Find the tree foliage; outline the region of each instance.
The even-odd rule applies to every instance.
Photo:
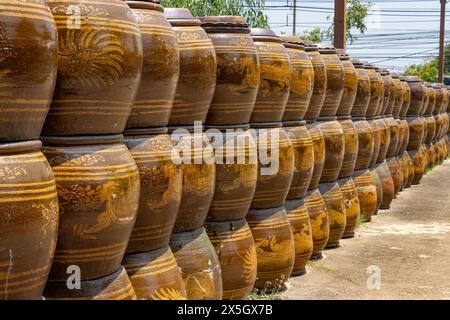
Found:
[[[434,58],[434,59],[430,61],[426,61],[420,64],[412,64],[406,68],[404,74],[407,75],[412,75],[419,76],[422,80],[430,82],[436,82],[438,79],[438,68],[439,62],[438,58]],[[447,45],[445,49],[445,57],[444,74],[450,74],[450,45]]]
[[[190,10],[195,17],[226,15],[240,15],[246,17],[251,27],[268,27],[269,25],[267,16],[263,12],[265,5],[265,0],[161,0],[161,4],[165,7],[171,7],[186,8]]]

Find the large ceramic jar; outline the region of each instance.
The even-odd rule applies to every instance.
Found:
[[[369,123],[372,133],[374,144],[374,151],[371,157],[369,164],[369,168],[374,168],[378,158],[381,146],[381,133],[380,129],[375,121],[376,120],[370,120]]]
[[[389,129],[390,137],[390,141],[386,156],[388,157],[392,157],[397,155],[397,151],[399,144],[403,143],[399,140],[399,136],[400,124],[392,117],[386,117],[384,120],[386,124]]]
[[[171,250],[168,246],[152,251],[124,255],[123,264],[128,274],[138,300],[183,300],[187,299],[186,291],[183,279],[179,267]]]
[[[314,123],[306,125],[310,135],[313,143],[314,157],[314,164],[312,177],[309,185],[308,190],[313,190],[317,189],[321,178],[323,169],[325,162],[325,141],[321,131],[318,124]]]
[[[394,185],[394,194],[397,195],[402,189],[405,183],[405,178],[403,174],[401,162],[399,161],[398,157],[394,156],[395,157],[389,157],[388,156],[387,161],[391,175]]]
[[[295,261],[295,245],[293,233],[291,227],[286,211],[283,206],[278,208],[255,210],[250,210],[247,217],[248,223],[252,232],[256,247],[257,265],[257,276],[255,288],[260,289],[273,289],[282,286],[289,278],[292,273]]]
[[[353,117],[365,117],[371,98],[371,84],[368,72],[368,70],[364,69],[364,65],[361,61],[353,59],[352,62],[357,72],[358,76],[358,85],[356,97],[352,110],[351,115]]]
[[[205,225],[208,235],[215,249],[220,262],[223,287],[223,299],[228,300],[239,300],[246,299],[252,291],[257,277],[257,256],[255,244],[251,231],[245,219],[225,222],[207,222]]]
[[[341,169],[345,154],[345,141],[343,129],[339,122],[335,120],[331,121],[326,121],[322,121],[318,122],[319,127],[323,136],[325,143],[325,161],[320,182],[331,182],[336,181],[339,175]]]
[[[366,169],[366,170],[356,170],[353,177],[357,190],[360,204],[361,214],[362,219],[366,222],[370,222],[372,217],[375,213],[377,209],[378,203],[377,188],[373,179],[373,175],[370,171]]]
[[[424,84],[426,83],[422,83],[422,85],[424,92],[424,102],[421,110],[420,111],[420,115],[423,116],[429,107],[431,97],[430,94],[431,90],[435,96],[435,94],[434,91],[429,88]]]
[[[127,131],[125,142],[138,166],[140,177],[140,189],[139,206],[136,221],[127,249],[127,253],[145,252],[159,249],[168,245],[180,205],[183,179],[181,165],[174,162],[172,158],[173,145],[166,129],[159,129],[139,129]]]
[[[256,189],[251,206],[252,209],[256,209],[275,208],[283,205],[289,192],[295,169],[295,155],[292,143],[288,135],[281,127],[281,123],[265,123],[261,124],[252,124],[253,134],[258,147],[258,176]]]
[[[394,100],[394,95],[393,80],[388,70],[384,69],[381,69],[380,73],[382,77],[384,85],[384,94],[383,105],[381,109],[380,115],[389,114],[393,113],[392,112],[392,108],[390,106],[394,107],[393,106]],[[389,113],[386,112],[389,111]]]
[[[356,229],[359,223],[361,212],[360,204],[357,189],[352,177],[346,177],[348,178],[339,179],[338,182],[340,188],[344,199],[345,207],[346,223],[344,232],[342,236],[343,239],[352,238],[354,237]]]
[[[277,122],[281,121],[290,95],[291,79],[291,73],[290,58],[287,50],[284,46],[281,39],[270,29],[258,28],[252,28],[251,35],[256,46],[260,63],[260,86],[250,122],[254,123],[271,122]]]
[[[412,184],[414,179],[415,172],[414,165],[411,158],[410,157],[408,152],[404,152],[402,159],[404,164],[405,165],[406,165],[408,170],[408,174],[405,178],[404,184],[404,188],[408,188],[411,187]]]
[[[403,151],[406,150],[409,140],[410,132],[408,122],[406,119],[399,120],[401,119],[396,119],[397,122],[399,126],[399,143],[397,147],[396,156],[401,156]]]
[[[327,72],[326,68],[325,63],[321,55],[317,46],[310,42],[306,42],[306,46],[305,50],[309,57],[313,66],[314,72],[314,87],[312,96],[305,117],[306,120],[311,121],[315,121],[319,116],[321,112],[324,102],[327,89]]]
[[[429,102],[424,112],[424,115],[432,115],[436,104],[436,98],[437,94],[433,88],[431,83],[426,83],[427,91],[429,98]]]
[[[329,240],[330,228],[327,208],[319,190],[316,189],[308,191],[308,192],[305,198],[305,205],[307,209],[310,220],[312,230],[313,244],[313,250],[310,260],[317,260],[322,258],[322,252]]]
[[[258,174],[257,147],[254,139],[249,131],[249,125],[242,125],[238,126],[229,126],[214,130],[207,130],[206,134],[218,144],[212,143],[215,150],[215,162],[216,170],[215,181],[215,190],[208,216],[208,221],[231,221],[243,219],[246,215],[251,204],[256,189]]]
[[[415,185],[421,184],[420,183],[425,173],[425,170],[427,166],[426,155],[422,148],[418,150],[416,150],[408,151],[410,157],[413,163],[414,167],[414,178],[412,184]]]
[[[393,73],[391,76],[393,80],[394,93],[394,97],[395,99],[392,114],[394,117],[398,117],[400,114],[401,109],[403,105],[404,98],[403,91],[403,87],[400,78],[401,77],[397,74]],[[387,116],[391,114],[387,112]]]
[[[409,77],[405,77],[406,81],[409,86],[411,93],[411,101],[410,106],[407,112],[408,115],[412,116],[416,116],[420,115],[425,101],[426,93],[426,88],[424,88],[423,83],[418,76],[411,76]],[[405,116],[404,110],[402,110],[401,116]]]
[[[206,17],[201,19],[203,27],[212,41],[215,48],[217,60],[217,79],[214,97],[208,113],[206,125],[222,125],[245,124],[249,123],[256,99],[260,82],[260,71],[259,60],[255,45],[250,35],[250,30],[247,23],[243,17],[224,16],[222,17]]]
[[[307,208],[306,208],[304,199],[286,201],[285,208],[287,212],[294,238],[295,248],[295,261],[292,276],[299,276],[306,273],[306,266],[312,254],[313,248],[312,230]]]
[[[337,116],[349,116],[352,110],[356,99],[358,88],[358,73],[356,69],[351,61],[349,56],[343,52],[339,53],[339,58],[343,64],[344,72],[344,91],[337,112]]]
[[[57,0],[47,2],[51,9],[56,22],[59,38],[59,58],[57,82],[52,104],[43,131],[44,135],[60,136],[79,135],[114,134],[123,132],[135,100],[141,77],[143,58],[143,45],[140,30],[136,21],[136,17],[128,6],[125,1],[99,1],[85,0],[79,1]]]
[[[123,136],[119,135],[106,136],[60,137],[43,137],[44,146],[43,151],[51,166],[55,176],[58,190],[60,214],[58,241],[52,269],[49,280],[64,281],[68,278],[67,268],[72,265],[80,266],[82,280],[89,280],[106,276],[111,274],[119,268],[129,240],[136,218],[140,195],[139,172],[133,157],[123,143]]]
[[[409,129],[410,136],[409,137],[409,142],[407,146],[408,151],[409,150],[414,150],[419,149],[423,142],[425,137],[425,132],[426,124],[423,118],[415,117],[407,117],[407,118]]]
[[[326,93],[324,103],[320,113],[320,117],[336,116],[337,111],[339,107],[344,91],[344,67],[342,63],[337,54],[336,49],[332,48],[321,48],[319,51],[322,57],[325,64],[327,75],[327,80]]]
[[[214,248],[209,239],[205,229],[202,227],[196,230],[172,234],[170,247],[175,257],[177,263],[181,270],[187,294],[188,300],[221,300],[223,296],[223,290],[220,263]]]
[[[377,198],[376,209],[374,213],[375,215],[377,214],[382,202],[383,198],[383,185],[379,176],[378,175],[376,170],[374,169],[369,173],[371,173],[374,184],[376,188],[377,196]]]
[[[165,9],[165,15],[172,26],[176,36],[178,44],[180,57],[180,73],[169,122],[170,126],[188,125],[191,126],[197,121],[204,123],[206,119],[215,91],[217,71],[217,64],[215,51],[212,42],[209,38],[204,29],[201,28],[201,21],[193,17],[189,10],[172,8],[170,9]]]
[[[2,116],[0,131],[0,142],[21,141],[38,139],[48,112],[54,90],[58,65],[58,51],[56,26],[50,11],[44,0],[19,1],[11,0],[1,1],[0,22],[0,109]]]
[[[411,104],[411,88],[410,88],[406,77],[402,76],[400,76],[401,85],[402,87],[403,103],[400,110],[399,116],[404,117],[407,115]]]
[[[366,120],[362,120],[355,117],[354,125],[358,134],[358,139],[359,143],[358,152],[355,169],[357,170],[361,170],[369,168],[369,165],[374,152],[375,145],[374,141],[374,137],[371,128],[369,124]]]
[[[46,159],[40,151],[41,144],[38,140],[0,145],[0,276],[0,300],[40,300],[50,269],[56,245],[58,228],[58,200],[54,176]]]
[[[332,182],[328,183],[321,183],[318,187],[327,208],[328,214],[328,218],[330,227],[330,231],[329,238],[327,243],[326,248],[335,248],[339,247],[339,242],[343,235],[345,230],[346,224],[346,214],[345,201],[338,183],[336,182]]]
[[[180,206],[173,230],[174,233],[196,230],[202,226],[209,212],[215,190],[216,167],[214,161],[214,156],[209,139],[201,129],[197,127],[172,127],[168,130],[175,147],[174,151],[177,161],[181,164],[183,177],[181,200]]]
[[[295,36],[281,36],[283,43],[287,50],[290,58],[291,74],[291,80],[290,93],[283,117],[282,121],[296,121],[303,120],[305,116],[312,97],[314,86],[314,69],[309,57],[305,51],[305,44],[301,39]]]
[[[433,84],[433,88],[436,94],[436,97],[435,106],[432,112],[433,115],[437,115],[443,106],[445,101],[444,100],[444,88],[442,84]]]
[[[284,122],[283,126],[291,141],[293,146],[295,161],[294,170],[294,174],[287,199],[293,200],[302,198],[305,196],[311,181],[314,169],[314,145],[310,134],[304,122]]]
[[[179,57],[177,41],[175,34],[170,24],[164,16],[164,8],[156,1],[151,0],[143,1],[131,1],[127,0],[126,2],[133,12],[135,16],[142,37],[143,53],[143,61],[141,81],[137,92],[136,99],[127,123],[127,128],[165,127],[168,123],[172,108],[173,101],[179,74]]]
[[[386,160],[380,164],[378,164],[376,168],[376,172],[381,182],[383,191],[383,195],[381,201],[380,209],[386,210],[389,209],[395,195],[395,187],[389,167],[389,166]]]
[[[380,75],[376,71],[374,66],[369,64],[365,64],[364,67],[368,72],[371,88],[371,93],[369,105],[365,116],[372,117],[376,115],[377,113],[380,102],[384,99],[384,85],[383,80]]]
[[[345,143],[344,154],[344,159],[339,174],[339,178],[346,178],[352,176],[355,168],[358,154],[359,144],[358,133],[350,116],[339,118],[340,124],[343,130]]]
[[[384,162],[385,159],[390,145],[390,131],[389,127],[384,120],[385,119],[375,119],[374,122],[378,128],[378,129],[380,133],[380,148],[376,162],[376,163],[380,163]]]
[[[137,297],[128,275],[124,267],[121,266],[117,271],[107,276],[95,279],[81,281],[80,285],[80,289],[73,289],[69,287],[65,281],[61,282],[47,282],[45,289],[44,296],[46,300],[104,300],[108,301],[113,300],[136,300]]]

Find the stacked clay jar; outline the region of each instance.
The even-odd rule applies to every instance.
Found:
[[[436,104],[436,99],[437,95],[431,83],[425,83],[426,88],[428,97],[428,105],[424,106],[423,115],[426,125],[426,132],[424,140],[425,147],[427,155],[428,162],[427,163],[427,169],[429,170],[433,167],[436,160],[436,156],[435,149],[433,143],[433,139],[437,132],[436,122],[433,115],[434,108]]]
[[[436,155],[435,165],[442,163],[445,158],[447,153],[447,145],[444,139],[447,130],[448,124],[448,118],[445,110],[447,110],[449,102],[449,90],[444,86],[440,84],[437,84],[434,86],[438,93],[439,101],[433,110],[433,114],[436,124],[436,133],[433,139],[433,143]],[[439,99],[441,95],[439,91],[443,92],[442,93],[442,106]]]

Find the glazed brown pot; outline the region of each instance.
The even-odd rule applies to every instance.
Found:
[[[444,97],[445,93],[444,88],[442,84],[433,84],[433,88],[436,94],[436,97],[435,106],[432,112],[433,115],[435,115],[439,114],[440,110],[443,108],[445,101],[446,98]]]
[[[143,58],[143,45],[140,31],[134,15],[125,1],[108,1],[98,2],[90,0],[85,0],[81,5],[79,1],[47,2],[55,18],[59,37],[59,58],[57,82],[52,104],[42,134],[55,136],[112,134],[117,134],[123,132],[135,100],[141,77]],[[73,6],[79,6],[80,16],[78,20],[73,18]]]
[[[375,166],[376,162],[377,161],[381,146],[381,132],[379,127],[375,121],[376,120],[370,120],[369,123],[371,129],[374,142],[374,151],[370,160],[369,164],[369,168],[373,168]]]
[[[256,247],[257,263],[257,276],[255,288],[260,289],[272,289],[283,286],[292,273],[295,261],[295,245],[293,233],[291,227],[286,211],[283,206],[278,208],[257,210],[250,210],[247,217],[248,223],[252,232]]]
[[[408,151],[409,150],[414,150],[419,149],[423,142],[424,141],[426,124],[423,118],[415,117],[409,117],[407,118],[409,129],[409,142],[407,146]]]
[[[359,199],[357,189],[352,177],[346,177],[348,178],[339,179],[338,182],[340,188],[344,199],[346,220],[346,224],[344,232],[342,236],[343,239],[348,238],[353,238],[360,219],[361,211]]]
[[[377,194],[377,202],[376,209],[374,214],[376,215],[377,214],[382,202],[383,198],[383,187],[382,182],[375,169],[372,169],[370,173],[371,173],[374,184],[376,188]]]
[[[285,208],[287,212],[294,238],[295,248],[295,261],[292,276],[298,276],[306,274],[306,265],[312,255],[313,247],[313,243],[312,230],[307,208],[306,208],[304,199],[300,199],[296,200],[290,200],[285,203]]]
[[[305,51],[305,44],[301,39],[295,36],[281,36],[283,43],[286,48],[290,58],[291,74],[291,80],[290,93],[283,117],[282,121],[296,121],[303,120],[305,116],[310,103],[314,88],[314,69],[309,57]]]
[[[6,142],[32,140],[38,139],[48,112],[54,90],[58,65],[58,47],[56,26],[51,13],[44,0],[26,1],[9,1],[2,1],[2,9],[0,15],[0,109],[2,116],[0,131],[0,142]]]
[[[408,153],[413,163],[414,167],[414,178],[412,184],[415,185],[420,184],[421,181],[425,173],[426,166],[427,166],[426,160],[426,156],[425,152],[421,149],[419,150],[409,150]]]
[[[395,96],[394,98],[395,92],[394,94],[393,80],[390,74],[386,69],[382,69],[380,74],[381,74],[383,80],[384,86],[384,93],[383,106],[382,106],[380,114],[382,115],[387,114],[391,114],[392,112]]]
[[[311,122],[315,121],[319,116],[323,107],[326,93],[327,89],[327,72],[326,68],[325,63],[316,45],[315,45],[310,42],[306,42],[306,51],[312,63],[314,71],[314,87],[312,97],[305,116],[305,119]]]
[[[169,126],[193,125],[195,121],[205,122],[215,91],[217,72],[217,61],[215,51],[212,42],[209,38],[204,29],[201,28],[201,21],[193,17],[191,13],[186,9],[173,8],[169,9],[165,9],[165,14],[171,25],[176,36],[179,48],[180,58],[180,73],[172,110],[169,122]]]
[[[187,300],[186,290],[180,270],[171,249],[167,246],[150,252],[130,254],[124,255],[123,264],[128,274],[138,300]]]
[[[215,190],[208,216],[208,221],[228,221],[244,219],[251,204],[256,189],[258,176],[257,149],[256,143],[248,129],[249,125],[242,125],[236,126],[221,127],[219,131],[207,131],[207,134],[212,141],[215,137],[216,133],[218,134],[217,140],[218,144],[214,145],[215,149],[216,167]]]
[[[404,165],[406,165],[408,169],[408,174],[405,178],[406,181],[404,181],[404,188],[409,188],[412,184],[414,178],[415,172],[414,165],[411,158],[410,159],[409,153],[405,151],[402,157]]]
[[[305,205],[307,209],[310,220],[312,230],[313,244],[313,251],[310,259],[313,260],[322,259],[322,252],[328,242],[330,233],[330,228],[329,224],[328,211],[324,201],[318,189],[308,191],[308,192],[305,198]]]
[[[223,300],[239,300],[246,299],[252,291],[257,277],[257,256],[255,244],[251,231],[245,219],[225,222],[206,222],[205,227],[210,239],[215,249],[220,262],[223,287]]]
[[[399,139],[401,139],[397,149],[397,155],[401,157],[406,150],[410,140],[410,132],[408,122],[405,118],[401,120],[396,120],[400,125],[399,135]]]
[[[428,160],[427,169],[432,169],[435,165],[437,162],[437,154],[434,146],[431,142],[430,144],[426,144],[426,149],[428,157]]]
[[[56,246],[58,227],[58,201],[55,180],[49,164],[40,150],[41,145],[40,141],[25,142],[5,144],[0,145],[0,249],[0,300],[40,300],[50,269]]]
[[[308,190],[313,190],[317,189],[321,178],[324,165],[325,161],[325,142],[323,136],[319,127],[317,123],[307,124],[307,128],[310,134],[313,143],[314,153],[314,163],[313,174],[309,185]]]
[[[319,51],[322,57],[325,64],[325,68],[327,73],[327,80],[326,93],[324,103],[320,113],[320,117],[325,117],[336,116],[344,91],[344,67],[342,63],[337,54],[336,49],[332,48],[321,48]]]
[[[403,99],[403,103],[401,107],[399,115],[402,117],[406,116],[408,114],[411,104],[412,98],[411,89],[406,79],[406,77],[400,77],[402,88]]]
[[[437,94],[435,90],[433,89],[432,84],[428,83],[426,85],[429,98],[429,102],[424,112],[424,115],[432,115],[434,108],[436,104],[436,98]]]
[[[422,111],[427,93],[426,94],[426,89],[423,85],[423,83],[418,76],[412,76],[408,77],[405,77],[411,93],[411,100],[409,108],[406,113],[411,116],[417,116],[423,113]],[[401,116],[405,116],[403,109],[401,115]]]
[[[319,184],[319,190],[327,208],[330,228],[330,233],[326,248],[334,248],[339,247],[339,242],[345,230],[346,224],[346,218],[345,201],[344,199],[338,183],[336,182],[329,183],[323,183]]]
[[[342,127],[337,120],[329,121],[324,120],[322,123],[322,121],[318,122],[319,127],[324,138],[325,144],[325,161],[320,182],[331,182],[336,181],[339,175],[344,160],[345,152],[345,141],[344,132]]]
[[[364,67],[364,65],[361,61],[357,60],[351,60],[356,69],[358,77],[358,85],[356,97],[351,113],[352,117],[365,117],[371,98],[371,84],[368,72]]]
[[[398,117],[402,108],[404,100],[403,90],[403,86],[399,76],[398,74],[392,74],[394,90],[394,94],[395,100],[393,108],[392,113],[394,117]]]
[[[377,189],[371,173],[368,169],[355,171],[353,178],[357,189],[360,204],[361,214],[362,219],[366,222],[370,222],[377,209]]]
[[[425,83],[422,83],[421,85],[424,91],[424,100],[420,113],[421,116],[425,114],[426,110],[429,108],[430,100],[430,91],[432,91],[434,95],[435,95],[434,91],[426,86]]]
[[[304,123],[305,122],[284,122],[284,129],[288,135],[292,143],[294,154],[295,165],[294,166],[294,173],[287,199],[292,200],[303,198],[305,196],[311,181],[314,169],[314,145],[310,134]]]
[[[183,178],[181,165],[173,163],[172,152],[174,148],[166,129],[155,129],[139,129],[127,131],[125,142],[138,167],[140,176],[140,189],[139,206],[136,221],[127,249],[127,253],[147,252],[165,247],[169,244],[170,238],[177,216],[180,205],[182,190]]]
[[[374,121],[377,126],[380,133],[380,148],[376,162],[377,163],[383,163],[386,157],[390,144],[390,139],[391,137],[389,128],[384,119],[377,119]]]
[[[175,257],[176,261],[182,272],[182,276],[186,287],[187,297],[190,300],[221,300],[223,295],[223,291],[221,273],[220,262],[204,228],[202,227],[196,230],[172,234],[170,245],[172,251]]]
[[[54,281],[67,281],[67,268],[72,265],[80,266],[82,280],[88,280],[108,276],[119,268],[129,240],[136,218],[140,194],[139,171],[131,154],[123,143],[123,136],[118,135],[110,136],[58,137],[42,137],[44,145],[42,150],[49,162],[55,175],[58,190],[60,214],[58,241],[50,278]]]
[[[216,167],[214,163],[214,157],[213,150],[208,147],[210,142],[207,136],[201,130],[189,127],[173,127],[168,129],[175,147],[175,150],[179,156],[183,174],[183,180],[181,200],[180,206],[175,224],[173,230],[174,233],[196,230],[202,226],[208,214],[211,205],[215,190]]]
[[[358,154],[356,163],[355,170],[363,170],[368,168],[370,162],[373,155],[375,146],[373,133],[369,124],[366,120],[362,120],[355,117],[354,123],[356,130],[358,134],[358,139],[359,143]]]
[[[398,158],[396,156],[394,157],[388,157],[387,160],[392,179],[393,179],[395,194],[396,195],[402,190],[404,183],[405,179],[404,178],[402,169],[401,164]]]
[[[356,98],[358,90],[358,73],[352,62],[350,61],[350,57],[346,54],[340,54],[339,57],[343,65],[344,69],[344,91],[337,112],[337,116],[348,116],[351,114]]]
[[[136,300],[137,298],[125,268],[121,266],[117,271],[107,276],[95,279],[81,281],[80,285],[80,289],[70,289],[65,281],[61,282],[47,282],[45,289],[44,296],[46,300]]]
[[[142,76],[135,100],[126,127],[131,128],[165,127],[168,124],[180,70],[180,59],[176,36],[170,24],[164,16],[164,8],[155,1],[127,1],[126,2],[134,14],[142,37],[143,55]]]
[[[339,121],[343,129],[345,142],[344,155],[344,159],[339,175],[339,179],[350,177],[352,176],[356,165],[356,161],[358,156],[359,143],[358,134],[354,125],[353,121],[349,117],[343,119]]]
[[[367,63],[364,67],[368,72],[371,88],[371,95],[369,105],[366,114],[367,117],[372,117],[376,115],[379,108],[380,101],[384,100],[384,85],[383,80],[379,74],[375,70],[374,66]]]
[[[380,209],[386,210],[390,208],[392,202],[395,196],[395,187],[393,179],[387,161],[383,161],[383,162],[377,165],[375,170],[381,182],[382,186],[382,197],[381,202]]]
[[[384,120],[389,130],[390,136],[390,141],[386,156],[391,157],[396,156],[398,147],[402,142],[400,142],[399,137],[400,124],[393,118],[391,117],[386,117]]]
[[[295,159],[294,148],[288,135],[281,127],[281,123],[266,123],[262,124],[252,124],[253,134],[258,147],[258,176],[256,189],[251,206],[252,209],[256,209],[275,208],[283,205],[289,192],[295,169]],[[278,148],[278,157],[272,159],[272,156],[268,157],[269,154],[275,153],[276,148]]]
[[[248,123],[252,114],[260,82],[260,69],[259,60],[255,45],[250,35],[250,30],[244,18],[240,17],[225,16],[223,17],[206,17],[201,19],[203,27],[212,41],[215,48],[217,60],[217,82],[214,97],[208,113],[206,125],[223,125],[244,124]]]
[[[408,163],[408,159],[407,159],[403,156],[401,157],[399,157],[400,164],[401,164],[403,175],[403,190],[405,190],[407,188],[408,182],[412,173],[410,170],[409,164]],[[427,154],[427,158],[428,160],[428,156]],[[406,151],[404,154],[407,153]],[[428,166],[428,163],[427,164]]]

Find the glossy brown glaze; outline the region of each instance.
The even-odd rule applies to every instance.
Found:
[[[313,66],[314,72],[314,87],[312,97],[305,116],[305,119],[309,121],[315,121],[319,116],[323,107],[326,93],[327,89],[327,73],[325,63],[318,49],[313,43],[307,42],[306,45],[306,51],[310,59]]]
[[[426,83],[427,91],[429,99],[429,101],[427,107],[424,112],[424,115],[428,115],[426,116],[432,115],[434,108],[436,104],[436,96],[437,96],[436,92],[433,88],[431,83]]]
[[[358,193],[359,203],[360,201],[361,216],[365,222],[370,222],[377,209],[377,189],[371,173],[368,169],[363,170],[359,170],[355,171],[353,178]]]
[[[344,91],[344,67],[342,63],[337,54],[336,49],[328,48],[324,48],[319,50],[320,53],[325,64],[327,75],[327,80],[326,93],[324,103],[320,113],[320,117],[336,116],[337,111],[339,107]]]
[[[390,137],[390,141],[386,156],[391,157],[396,156],[398,147],[400,143],[399,136],[400,125],[399,124],[393,117],[385,117],[384,120],[389,130]]]
[[[165,247],[149,252],[130,254],[124,255],[123,264],[128,274],[138,300],[186,300],[187,296],[185,287],[181,273],[171,249],[167,245]]]
[[[411,158],[410,159],[409,153],[405,151],[402,157],[403,163],[407,168],[408,170],[408,175],[404,177],[404,188],[409,188],[412,184],[414,178],[415,172],[414,165]]]
[[[340,188],[344,199],[346,219],[346,224],[344,232],[342,236],[343,239],[348,238],[353,238],[360,219],[361,211],[359,199],[357,189],[352,177],[347,178],[339,179],[338,182]]]
[[[364,65],[361,61],[357,60],[351,60],[356,69],[358,77],[358,85],[356,97],[351,113],[352,117],[365,117],[368,109],[371,98],[371,84],[368,72],[364,67]]]
[[[220,263],[214,248],[210,241],[204,228],[202,227],[196,230],[172,234],[170,247],[175,257],[177,263],[181,270],[186,289],[188,300],[221,300],[223,296],[223,292]]]
[[[250,30],[244,18],[240,17],[206,17],[202,19],[202,26],[208,34],[215,48],[217,60],[217,79],[214,97],[208,113],[206,125],[222,125],[245,124],[249,122],[254,106],[260,83],[260,68],[258,54],[254,43],[250,35]]]
[[[437,115],[443,107],[445,102],[446,101],[444,88],[442,84],[433,84],[433,86],[432,86],[436,94],[436,97],[435,106],[432,112],[433,115]]]
[[[400,77],[402,89],[403,101],[400,111],[399,115],[403,117],[407,115],[411,104],[411,89],[406,79],[406,77]]]
[[[312,230],[313,244],[313,251],[310,259],[313,260],[322,259],[322,252],[328,242],[330,233],[330,228],[329,224],[328,211],[324,201],[318,189],[308,191],[308,192],[305,198],[305,205],[307,209],[310,220]]]
[[[49,162],[55,175],[59,199],[60,217],[58,241],[53,265],[49,280],[64,281],[68,278],[67,267],[77,264],[81,270],[81,280],[88,280],[108,276],[119,268],[129,240],[136,218],[139,201],[140,186],[139,181],[139,172],[133,157],[123,143],[123,136],[119,135],[107,136],[65,137],[42,137],[44,145],[42,150]]]
[[[425,148],[426,148],[428,159],[427,168],[428,170],[433,168],[436,165],[437,161],[437,153],[435,148],[433,144],[431,143],[427,144],[426,144]]]
[[[408,122],[405,118],[401,120],[396,120],[397,122],[400,121],[399,139],[403,138],[400,142],[398,146],[397,153],[398,156],[401,156],[406,150],[410,140],[410,132]]]
[[[411,100],[409,108],[406,113],[411,116],[417,116],[422,114],[422,110],[424,105],[427,94],[426,89],[423,85],[423,83],[420,78],[415,76],[405,77],[411,93]],[[403,109],[401,115],[401,116],[405,116]]]
[[[42,134],[56,136],[111,134],[115,134],[123,132],[130,114],[141,79],[143,55],[141,32],[137,24],[135,16],[125,1],[99,1],[86,0],[82,2],[70,0],[52,0],[47,2],[55,18],[59,39],[59,57],[57,82],[52,104]],[[79,6],[80,14],[80,19],[73,19],[73,6]]]
[[[172,108],[173,101],[179,75],[179,68],[180,60],[176,36],[170,24],[164,16],[164,11],[163,7],[154,1],[126,1],[134,14],[142,37],[143,55],[142,75],[138,91],[127,124],[127,128],[165,127],[168,123]]]
[[[344,199],[338,183],[336,182],[329,183],[323,183],[319,184],[319,190],[327,208],[330,228],[330,233],[326,248],[335,248],[339,246],[339,242],[344,232],[346,225],[346,214],[345,201]]]
[[[320,130],[323,136],[325,143],[325,161],[320,182],[331,182],[336,181],[338,177],[344,160],[345,152],[345,141],[344,132],[342,127],[339,122],[335,120],[336,121],[323,121],[318,122]]]
[[[375,121],[376,120],[370,120],[369,123],[372,133],[374,144],[374,151],[370,159],[369,166],[369,168],[373,168],[375,165],[380,151],[381,143],[381,132],[379,127]]]
[[[381,75],[383,80],[384,86],[384,93],[383,106],[382,106],[380,114],[382,115],[387,114],[391,114],[392,112],[395,96],[394,98],[395,93],[394,91],[393,80],[390,74],[386,69],[382,69],[381,71]]]
[[[395,100],[393,108],[392,113],[394,117],[398,117],[402,108],[404,100],[403,90],[403,86],[401,82],[400,78],[398,74],[392,74],[394,90],[394,94]]]
[[[386,210],[390,208],[392,202],[395,196],[395,187],[393,179],[387,161],[383,161],[382,163],[378,163],[375,169],[378,176],[381,182],[382,186],[382,197],[380,207],[380,209]]]
[[[358,150],[358,154],[355,169],[360,170],[367,169],[373,155],[375,146],[373,133],[369,124],[366,120],[354,120],[354,124],[358,135],[359,146]]]
[[[390,144],[390,140],[391,136],[390,134],[390,130],[384,119],[376,119],[374,121],[377,126],[380,133],[380,148],[376,162],[377,163],[383,163],[386,157]]]
[[[337,112],[337,116],[347,116],[351,114],[356,98],[358,91],[358,73],[356,69],[351,61],[349,56],[345,54],[339,56],[344,68],[344,91]]]
[[[407,146],[407,150],[414,150],[419,149],[423,142],[425,137],[425,133],[426,123],[423,118],[415,117],[409,117],[407,118],[409,129],[409,141]]]
[[[366,114],[367,117],[372,117],[376,115],[379,108],[380,103],[384,98],[384,85],[383,80],[380,75],[377,73],[372,65],[366,64],[364,67],[368,72],[371,88],[371,93],[369,105]]]
[[[376,209],[374,214],[376,215],[381,205],[383,198],[383,185],[381,180],[377,173],[377,172],[374,167],[374,169],[371,169],[371,173],[374,184],[376,188],[377,194],[377,200]]]
[[[246,299],[252,291],[257,277],[257,256],[255,244],[251,231],[245,219],[225,222],[207,222],[205,225],[208,235],[215,249],[220,262],[223,287],[223,300],[239,300]]]
[[[6,0],[1,2],[0,21],[0,110],[2,115],[0,129],[0,142],[22,141],[38,139],[48,112],[54,90],[58,65],[58,47],[56,26],[51,13],[44,0],[19,1],[11,0]]]
[[[420,184],[421,181],[425,173],[425,171],[427,164],[427,156],[423,149],[421,148],[422,149],[408,151],[408,153],[413,163],[414,167],[414,178],[412,184],[415,185]]]
[[[0,259],[0,300],[40,300],[50,269],[55,250],[58,230],[58,200],[55,180],[49,164],[44,156],[40,151],[41,143],[37,141],[4,144],[0,144]]]
[[[258,210],[250,210],[247,217],[248,223],[252,232],[256,247],[257,263],[257,279],[255,284],[255,288],[260,289],[272,289],[283,286],[292,273],[295,261],[295,245],[293,233],[291,227],[286,211],[282,206],[278,208]]]
[[[396,195],[401,191],[404,185],[404,178],[401,163],[397,157],[393,157],[388,157],[387,160],[392,179],[393,179],[395,194]]]
[[[139,206],[136,221],[127,249],[127,253],[146,252],[166,247],[169,243],[174,224],[177,217],[181,199],[183,178],[181,165],[175,164],[172,159],[172,152],[174,148],[166,129],[140,129],[126,132],[125,144],[130,151],[138,167],[140,176],[140,189]]]
[[[318,124],[317,123],[307,124],[307,128],[310,134],[313,143],[314,153],[314,163],[313,174],[309,185],[308,190],[313,190],[317,189],[321,178],[324,165],[325,161],[325,142],[322,134]]]
[[[339,175],[339,179],[350,177],[352,176],[356,165],[356,161],[358,156],[359,143],[358,132],[357,132],[353,122],[351,119],[346,119],[339,121],[344,133],[345,145],[344,152],[344,158]]]

